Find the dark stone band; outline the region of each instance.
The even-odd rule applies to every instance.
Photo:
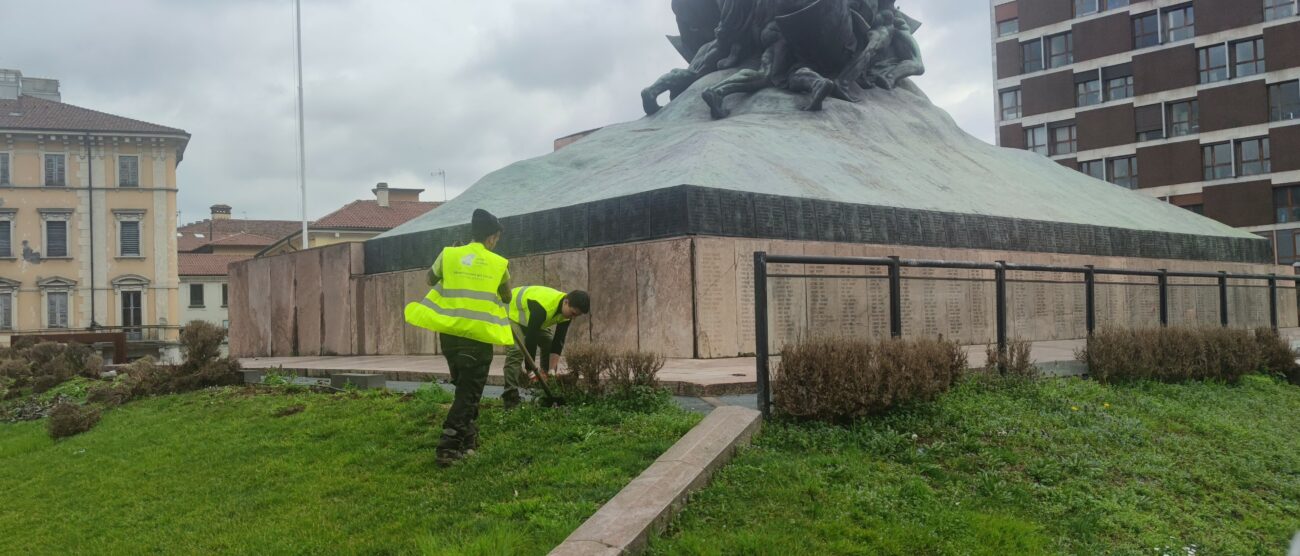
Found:
[[[510,258],[564,250],[693,235],[1030,252],[1243,263],[1272,264],[1273,256],[1268,240],[1182,234],[845,203],[683,185],[540,212],[501,218],[506,233],[495,251]],[[365,242],[366,273],[374,274],[428,267],[443,247],[470,239],[469,223],[461,226],[375,239]]]

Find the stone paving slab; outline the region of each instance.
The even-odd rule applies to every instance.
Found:
[[[736,407],[718,407],[577,529],[550,554],[566,556],[618,554],[636,554],[644,550],[650,535],[664,530],[671,519],[684,506],[690,495],[706,485],[713,472],[730,460],[737,448],[748,443],[761,427],[761,414],[751,409]]]

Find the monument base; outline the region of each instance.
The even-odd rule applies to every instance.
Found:
[[[513,284],[544,284],[564,290],[585,289],[592,295],[592,314],[575,322],[570,332],[570,342],[594,342],[614,348],[657,352],[671,358],[722,358],[753,354],[753,253],[882,257],[1070,266],[1252,274],[1289,273],[1290,268],[1259,264],[907,246],[691,236],[553,252],[511,259]],[[424,269],[368,275],[361,246],[353,243],[231,265],[231,352],[234,357],[342,355],[437,355],[437,335],[404,324],[402,306],[427,294]],[[883,337],[889,335],[887,283],[882,269],[812,265],[773,265],[772,274],[800,277],[772,277],[769,288],[772,350],[804,336]],[[994,288],[991,271],[906,269],[903,276],[904,336],[946,337],[967,344],[988,344],[994,340]],[[1084,289],[1079,276],[1011,271],[1008,288],[1009,337],[1033,341],[1084,338]],[[1097,282],[1097,326],[1158,326],[1158,291],[1154,278],[1105,277]],[[1216,326],[1220,322],[1217,282],[1211,279],[1171,279],[1169,306],[1171,324]],[[1268,289],[1262,284],[1231,281],[1229,291],[1229,323],[1235,328],[1269,326]],[[1290,282],[1280,282],[1278,303],[1281,327],[1298,326],[1296,290]]]

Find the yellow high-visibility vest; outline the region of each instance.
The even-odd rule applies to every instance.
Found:
[[[514,344],[506,307],[497,292],[508,269],[508,260],[490,251],[480,243],[475,242],[466,246],[445,248],[441,255],[440,280],[421,301],[409,303],[405,308],[405,319],[409,324],[437,332],[475,340],[491,344],[507,346]]]
[[[523,327],[527,326],[531,316],[528,306],[528,301],[536,301],[546,310],[548,317],[541,328],[546,329],[569,320],[561,313],[560,306],[567,293],[544,286],[523,286],[512,290],[508,310],[510,319]]]

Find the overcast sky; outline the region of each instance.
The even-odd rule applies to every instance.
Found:
[[[424,200],[441,200],[441,181],[430,173],[445,168],[451,196],[505,164],[550,152],[553,138],[642,116],[638,91],[666,70],[685,64],[663,37],[676,32],[669,0],[303,0],[304,61],[310,218],[317,218],[354,199],[370,197],[375,182],[428,189]],[[60,79],[64,102],[187,130],[193,137],[179,172],[181,221],[204,219],[211,204],[232,204],[237,217],[298,219],[292,0],[1,0],[5,31],[0,34],[0,67],[20,69],[27,76]],[[987,3],[981,0],[899,0],[900,7],[925,24],[917,34],[929,72],[918,84],[969,133],[991,142],[994,130]]]

